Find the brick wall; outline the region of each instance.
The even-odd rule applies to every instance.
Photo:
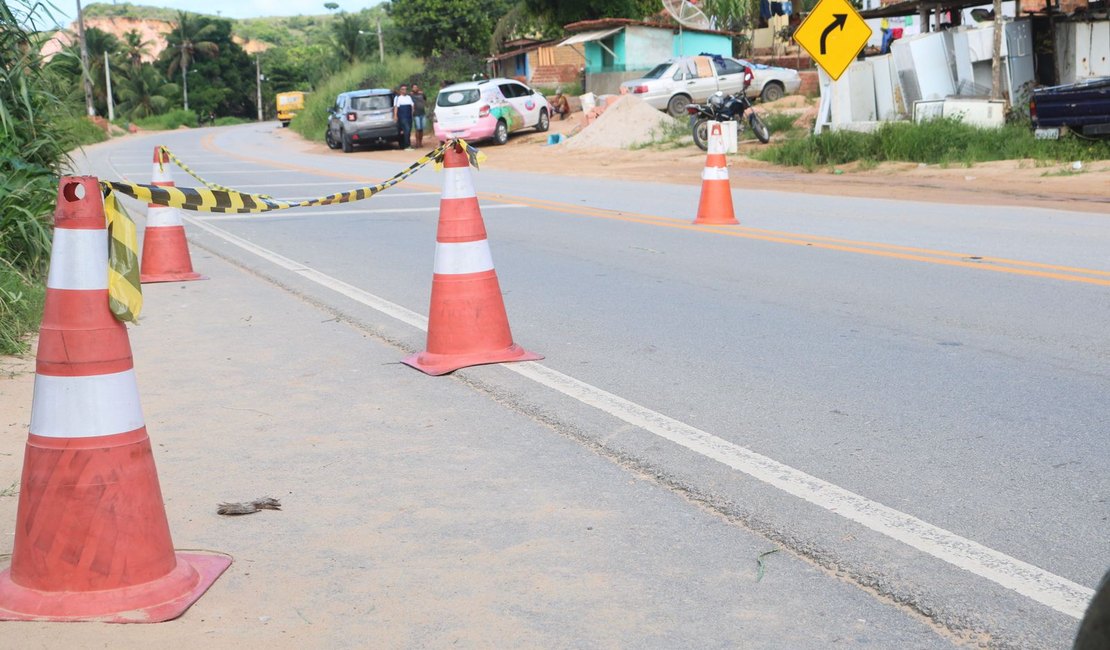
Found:
[[[820,96],[818,71],[813,70],[807,71],[798,71],[802,82],[797,94],[808,96]]]

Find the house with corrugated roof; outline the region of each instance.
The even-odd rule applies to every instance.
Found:
[[[622,80],[634,79],[663,61],[672,57],[705,53],[733,56],[732,33],[709,29],[691,29],[672,24],[655,23],[629,19],[610,18],[577,22],[563,26],[569,36],[558,43],[559,48],[572,48],[580,51],[585,62],[585,89],[596,94],[616,93]]]

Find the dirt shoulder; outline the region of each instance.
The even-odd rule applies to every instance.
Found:
[[[1076,171],[1071,162],[1048,165],[1031,160],[1009,160],[966,166],[921,165],[913,163],[886,163],[866,169],[854,164],[811,172],[762,162],[749,157],[751,150],[762,145],[743,142],[738,153],[729,156],[730,178],[734,188],[964,204],[1019,205],[1110,214],[1110,160],[1085,163]],[[486,155],[489,169],[540,172],[571,176],[589,176],[649,182],[699,184],[706,155],[692,145],[668,149],[653,147],[635,150],[592,149],[574,151],[558,145],[546,146],[549,134],[522,133],[513,137],[506,146],[479,145]],[[403,163],[412,162],[413,152],[374,149],[353,154]],[[299,142],[305,152],[321,154],[331,153],[324,144],[305,141],[296,133],[278,128],[275,132],[280,139]],[[578,113],[565,120],[552,122],[550,133],[570,134],[579,124]],[[426,136],[424,150],[433,141]]]

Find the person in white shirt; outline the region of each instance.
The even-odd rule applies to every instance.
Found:
[[[414,105],[411,96],[408,95],[408,88],[407,84],[402,84],[399,88],[397,95],[395,97],[393,107],[393,114],[394,120],[398,122],[400,133],[400,139],[399,144],[401,150],[412,149],[410,140],[413,118],[413,111]]]

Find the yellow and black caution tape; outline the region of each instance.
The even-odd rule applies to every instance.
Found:
[[[140,280],[140,267],[138,242],[136,225],[120,204],[115,193],[110,190],[105,193],[104,204],[106,223],[109,234],[109,265],[108,290],[110,310],[119,321],[137,323],[143,304]]]
[[[438,168],[448,147],[459,146],[466,151],[470,164],[477,168],[485,156],[476,149],[459,138],[444,143],[389,179],[379,184],[302,201],[279,200],[267,195],[242,192],[204,180],[164,146],[159,147],[174,163],[205,186],[204,188],[168,187],[101,180],[106,220],[110,238],[109,257],[109,304],[111,312],[118,320],[137,323],[143,302],[140,279],[139,251],[136,225],[119,202],[117,194],[123,194],[150,204],[199,211],[223,213],[256,213],[301,207],[329,205],[364,200],[404,180],[432,161]]]
[[[159,151],[186,173],[210,189],[214,190],[234,192],[235,190],[231,188],[205,180],[201,177],[175,155],[165,145],[159,145]],[[162,157],[159,155],[159,170],[162,166]],[[256,195],[267,198],[273,198],[263,194]]]
[[[319,198],[297,201],[277,199],[267,195],[243,192],[205,181],[186,166],[165,147],[161,148],[171,159],[204,185],[204,188],[170,187],[109,181],[101,181],[106,200],[110,192],[117,192],[149,204],[204,212],[249,214],[304,207],[321,206],[353,202],[367,199],[401,182],[428,164],[434,162],[439,166],[448,147],[459,146],[466,151],[470,163],[477,168],[485,155],[461,139],[447,141],[386,181],[375,185],[327,195]]]

